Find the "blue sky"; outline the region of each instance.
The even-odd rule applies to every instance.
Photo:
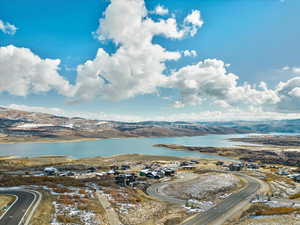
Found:
[[[178,30],[183,29],[185,18],[195,10],[200,10],[200,19],[205,24],[198,26],[196,35],[187,34],[179,38],[174,36],[154,35],[151,43],[159,45],[171,52],[178,52],[182,55],[179,59],[162,62],[168,67],[158,79],[167,76],[173,76],[175,80],[162,85],[158,82],[152,85],[147,92],[137,91],[133,94],[128,94],[129,90],[124,90],[124,96],[108,97],[124,86],[113,83],[113,91],[104,87],[98,90],[97,94],[89,93],[88,99],[82,98],[92,87],[84,85],[81,91],[76,91],[70,96],[64,88],[63,94],[58,91],[61,87],[56,82],[53,88],[45,88],[41,91],[28,91],[24,94],[18,94],[0,85],[0,105],[9,105],[13,104],[25,107],[58,108],[67,112],[87,112],[96,117],[107,119],[123,118],[138,119],[167,118],[171,113],[174,118],[182,119],[191,114],[195,120],[202,120],[208,111],[221,114],[220,118],[225,118],[229,115],[244,113],[248,118],[264,112],[273,113],[281,117],[298,117],[299,108],[289,106],[299,104],[298,99],[298,81],[287,81],[300,75],[300,47],[299,42],[300,34],[299,19],[300,2],[296,0],[193,0],[189,1],[159,0],[146,0],[145,5],[148,11],[147,17],[156,22],[160,19],[176,18]],[[94,60],[99,48],[103,48],[107,54],[112,55],[126,42],[117,45],[113,38],[106,37],[104,41],[99,40],[102,30],[99,18],[105,19],[104,12],[110,6],[117,8],[110,1],[100,0],[76,0],[72,1],[60,0],[43,1],[33,0],[0,0],[0,20],[4,23],[14,24],[17,28],[15,34],[8,34],[3,28],[0,34],[0,47],[5,48],[9,45],[19,48],[26,48],[41,59],[60,59],[58,74],[72,86],[76,86],[78,74],[75,68],[89,60]],[[222,78],[218,83],[219,74],[205,75],[208,79],[217,79],[213,87],[203,85],[201,70],[196,78],[185,75],[171,73],[190,65],[194,65],[207,59],[216,59],[230,65]],[[251,91],[239,101],[232,100],[231,89],[236,89],[234,93],[245,93],[244,81],[251,84]],[[260,81],[264,81],[268,86],[268,92],[256,93]],[[158,15],[153,12],[158,5],[169,10],[167,15]],[[250,109],[244,106],[244,98],[249,99],[253,97],[256,103]],[[183,82],[196,79],[197,88],[183,87]],[[230,72],[239,78],[233,88],[228,88],[235,80],[226,77]],[[197,56],[183,56],[183,50],[196,50]],[[7,69],[0,70],[0,77],[9,77],[9,64]],[[126,10],[112,16],[126,18]],[[147,89],[146,85],[138,84],[131,89]],[[114,81],[121,73],[107,75]],[[19,79],[23,72],[17,71],[14,78]],[[220,97],[219,89],[220,83],[223,89],[221,93],[227,96]],[[285,82],[285,87],[278,87],[279,82]],[[113,73],[112,70],[103,69],[104,73]],[[34,87],[35,77],[28,85]],[[144,3],[142,0],[128,0],[128,2],[137,1]],[[191,23],[186,25],[190,28],[196,24]],[[108,18],[106,24],[113,24]],[[130,59],[129,64],[137,63]],[[11,62],[11,67],[18,65]],[[209,104],[215,101],[219,104]],[[262,103],[259,99],[266,99]],[[144,77],[146,82],[149,77]],[[130,29],[129,23],[126,29]]]

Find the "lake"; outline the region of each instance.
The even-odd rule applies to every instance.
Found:
[[[189,146],[203,146],[226,147],[242,144],[238,142],[231,142],[225,139],[237,137],[244,137],[244,134],[235,134],[233,135],[209,135],[205,136],[183,137],[153,138],[133,138],[111,139],[92,141],[73,142],[51,143],[29,143],[7,144],[0,144],[0,155],[4,156],[13,155],[23,157],[29,157],[47,155],[63,155],[75,158],[103,156],[109,156],[118,154],[141,153],[141,154],[154,155],[185,157],[189,156],[194,157],[211,158],[226,159],[222,157],[213,155],[194,152],[173,150],[165,148],[152,147],[155,144],[175,144]]]

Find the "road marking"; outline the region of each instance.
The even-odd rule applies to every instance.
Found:
[[[25,224],[26,225],[28,225],[33,215],[33,214],[36,210],[40,203],[42,198],[42,194],[39,192],[34,190],[30,190],[39,196],[37,201],[31,211],[29,215]]]
[[[15,196],[16,197],[15,201],[6,209],[3,215],[1,215],[0,220],[1,222],[1,220],[7,213],[14,204],[18,201],[19,197],[16,195],[10,194],[6,194],[4,195],[8,195]]]
[[[30,205],[27,209],[25,213],[21,219],[18,225],[22,225],[21,224],[31,208],[32,208],[32,209],[29,215],[24,224],[24,225],[28,225],[31,218],[33,214],[40,202],[41,198],[41,194],[39,192],[32,190],[22,190],[22,191],[33,194],[34,196],[34,198]],[[36,202],[37,196],[38,194],[39,198]],[[34,208],[33,206],[34,204]]]

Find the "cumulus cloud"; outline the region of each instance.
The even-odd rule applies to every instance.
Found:
[[[218,105],[222,105],[228,107],[231,105],[257,106],[271,104],[275,104],[280,101],[280,100],[275,91],[267,88],[266,83],[261,83],[259,89],[257,89],[248,84],[238,85],[238,76],[227,72],[227,68],[223,61],[215,59],[207,59],[194,65],[191,65],[181,68],[170,76],[166,85],[169,87],[175,88],[179,90],[181,95],[181,105],[187,105],[185,104],[196,105],[207,102],[214,102]]]
[[[60,60],[58,59],[42,59],[38,56],[31,52],[31,50],[24,48],[18,48],[14,46],[10,45],[5,47],[0,47],[0,92],[7,92],[14,95],[21,96],[25,96],[31,92],[37,93],[40,92],[45,92],[49,91],[53,89],[66,96],[70,94],[70,87],[69,83],[60,76],[58,72],[59,68]]]
[[[183,53],[184,56],[187,57],[196,57],[197,56],[197,52],[194,50],[184,50]]]
[[[169,12],[169,10],[163,6],[162,5],[158,5],[158,7],[157,5],[154,11],[155,14],[160,15],[167,15]]]
[[[197,33],[198,29],[202,27],[204,23],[204,22],[201,17],[201,14],[199,10],[193,10],[192,13],[187,16],[184,20],[185,24],[186,24],[186,28],[190,34],[192,36],[193,36]],[[190,24],[193,27],[189,27]]]
[[[51,114],[59,116],[72,117],[79,117],[87,119],[106,120],[123,121],[130,122],[141,121],[145,120],[146,117],[137,116],[133,115],[119,114],[109,114],[102,112],[90,112],[66,110],[61,108],[53,107],[36,106],[22,105],[15,104],[11,104],[9,105],[5,105],[1,106],[4,107],[11,109],[30,112],[44,113]]]
[[[14,35],[16,33],[17,29],[18,28],[14,25],[7,22],[5,22],[0,19],[0,29],[3,33],[11,35]]]
[[[285,82],[281,82],[274,88],[269,88],[265,82],[254,85],[246,83],[240,83],[238,75],[229,72],[229,65],[218,59],[207,59],[170,71],[165,64],[169,61],[179,60],[182,56],[196,56],[197,52],[193,50],[179,51],[169,51],[161,45],[153,42],[153,38],[158,35],[171,39],[181,39],[187,36],[194,36],[203,25],[200,10],[194,10],[183,19],[180,23],[173,17],[161,19],[155,21],[149,17],[149,13],[145,6],[144,0],[112,0],[99,21],[99,26],[94,35],[101,41],[112,40],[118,49],[113,53],[109,53],[100,48],[94,58],[77,67],[77,80],[73,86],[59,74],[60,60],[43,59],[33,53],[28,49],[10,46],[0,47],[0,92],[5,91],[15,95],[24,96],[30,93],[44,92],[54,90],[65,96],[71,97],[73,101],[89,100],[95,98],[114,100],[128,99],[138,95],[157,93],[160,88],[177,89],[179,93],[179,99],[172,98],[174,107],[181,108],[187,105],[202,105],[215,106],[228,110],[238,108],[242,110],[259,112],[272,111],[293,111],[300,110],[300,77],[296,77]],[[299,74],[299,68],[286,66],[282,70]]]
[[[277,110],[286,111],[296,111],[300,110],[300,77],[295,77],[285,82],[280,82],[277,86],[275,90],[280,99],[280,101],[277,105]]]
[[[104,17],[99,20],[99,27],[95,33],[100,41],[111,39],[118,47],[117,51],[112,54],[107,53],[104,49],[99,49],[95,58],[78,67],[77,71],[78,73],[75,90],[75,97],[82,99],[91,99],[95,97],[117,100],[129,98],[141,94],[155,93],[168,79],[164,72],[166,69],[165,61],[178,60],[181,56],[180,51],[169,51],[160,45],[153,43],[153,37],[159,35],[173,39],[180,39],[196,31],[199,27],[200,14],[193,13],[186,18],[180,29],[175,18],[160,19],[159,21],[155,21],[148,17],[149,13],[146,8],[143,0],[130,0],[126,1],[120,0],[112,0],[111,3],[104,12]]]

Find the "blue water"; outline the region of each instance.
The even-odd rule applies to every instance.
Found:
[[[92,141],[54,143],[29,143],[7,144],[0,144],[0,155],[13,155],[23,157],[28,157],[46,155],[63,155],[75,158],[103,156],[109,156],[119,154],[124,154],[137,153],[151,155],[186,157],[188,156],[206,158],[213,158],[226,159],[222,157],[213,155],[187,151],[181,151],[164,148],[153,147],[154,144],[175,144],[189,146],[204,146],[227,147],[242,144],[244,143],[232,142],[225,140],[229,138],[242,137],[246,135],[236,134],[234,135],[213,135],[189,137],[154,138],[133,138],[111,139]]]

